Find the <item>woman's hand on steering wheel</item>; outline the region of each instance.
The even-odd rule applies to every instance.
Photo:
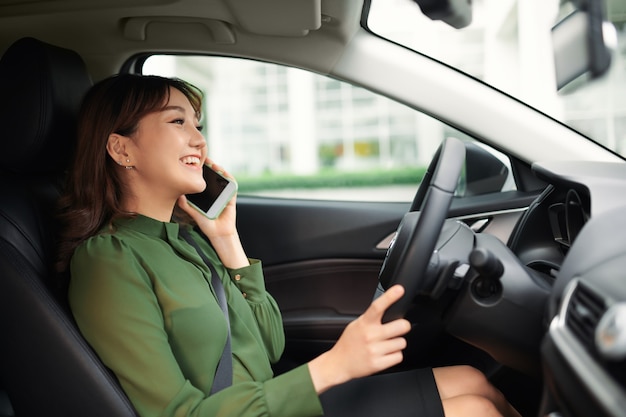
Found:
[[[409,332],[411,327],[410,323],[403,318],[386,323],[382,323],[383,316],[388,307],[397,301],[404,293],[403,286],[397,285],[390,288],[382,295],[372,302],[367,310],[355,320],[348,324],[333,348],[314,359],[308,364],[311,377],[317,392],[320,393],[331,387],[348,381],[352,379],[370,375],[379,372],[402,362],[403,358],[402,350],[407,346],[406,339],[402,336]]]

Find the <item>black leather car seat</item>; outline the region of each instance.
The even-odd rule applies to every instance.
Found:
[[[55,206],[62,178],[73,149],[75,118],[83,95],[92,84],[83,61],[75,52],[47,44],[31,38],[24,38],[12,45],[0,59],[0,224],[0,389],[10,400],[0,412],[21,417],[37,416],[92,417],[136,416],[134,409],[108,370],[104,367],[77,330],[66,303],[64,291],[58,288],[52,266],[55,258]]]

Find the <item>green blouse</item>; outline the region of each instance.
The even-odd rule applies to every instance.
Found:
[[[240,416],[308,417],[322,415],[322,409],[306,364],[274,378],[270,364],[278,360],[284,348],[284,335],[281,316],[276,302],[266,291],[260,262],[252,259],[250,266],[235,270],[225,268],[209,244],[192,230],[192,235],[212,262],[224,284],[230,315],[233,364],[233,385],[209,397],[214,374],[226,340],[227,326],[210,284],[210,271],[193,247],[180,237],[178,223],[165,223],[143,216],[116,222],[112,231],[103,231],[87,240],[76,249],[71,262],[70,305],[81,332],[107,366],[114,372],[126,393],[141,416]]]

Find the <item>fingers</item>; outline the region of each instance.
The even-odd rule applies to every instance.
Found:
[[[230,179],[234,180],[234,177],[223,168],[222,166],[217,164],[211,159],[207,156],[205,160],[205,164],[218,173]]]
[[[394,285],[385,291],[382,295],[372,302],[370,306],[362,316],[367,320],[372,321],[381,322],[384,314],[387,309],[404,295],[404,288],[400,285]]]
[[[177,202],[178,206],[182,208],[188,215],[192,217],[196,222],[203,217],[195,208],[190,205],[185,195],[181,195],[178,199]]]
[[[375,369],[382,370],[389,368],[402,362],[403,358],[403,351],[406,347],[406,339],[399,337],[400,338],[391,339],[387,341],[379,343],[378,348],[382,351],[376,358],[377,363],[374,366]]]
[[[400,352],[405,349],[407,345],[407,340],[403,337],[395,337],[386,339],[377,343],[375,348],[378,355],[383,356],[392,354]]]
[[[178,198],[177,203],[179,207],[180,207],[187,212],[189,209],[193,209],[192,208],[188,203],[188,201],[185,195],[182,195]]]
[[[411,328],[410,322],[404,319],[400,319],[382,324],[382,318],[386,310],[404,295],[404,288],[400,285],[394,285],[388,289],[385,293],[372,302],[369,308],[363,314],[360,319],[371,325],[381,325],[379,337],[382,339],[391,339],[405,334],[409,332]]]

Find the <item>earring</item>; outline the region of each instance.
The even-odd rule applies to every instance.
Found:
[[[119,164],[117,165],[123,166],[128,170],[133,169],[133,166],[129,165],[124,165],[121,160],[117,162]],[[126,163],[130,164],[130,159],[126,159]]]

